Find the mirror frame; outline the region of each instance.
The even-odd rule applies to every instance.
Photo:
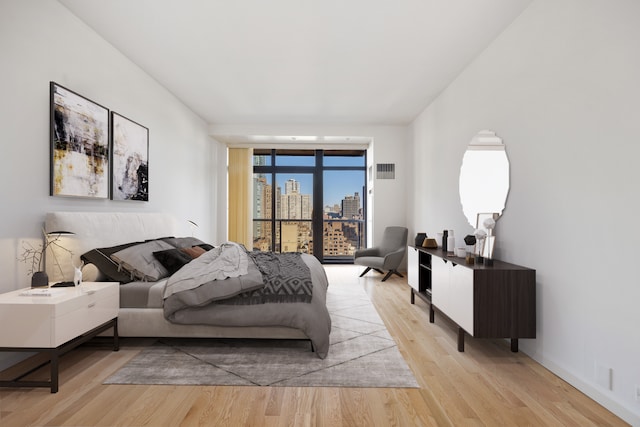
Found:
[[[502,215],[505,208],[510,186],[510,166],[503,140],[492,130],[482,130],[475,135],[469,144],[463,158],[460,170],[459,185],[460,200],[465,217],[471,226],[475,228],[485,228],[478,224],[478,214],[493,214],[495,221]],[[482,152],[486,154],[487,159],[480,159],[472,154]],[[491,152],[496,154],[492,156],[491,164],[487,164],[488,156]]]

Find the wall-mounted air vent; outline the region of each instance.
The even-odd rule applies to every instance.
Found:
[[[376,179],[395,179],[395,164],[387,163],[376,163],[377,170]]]

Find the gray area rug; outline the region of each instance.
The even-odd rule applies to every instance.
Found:
[[[327,358],[322,360],[313,353],[309,341],[284,340],[202,339],[163,339],[148,347],[104,382],[107,384],[233,385],[343,387],[380,387],[417,388],[418,384],[361,285],[356,282],[342,284],[331,282],[327,297],[327,303],[332,320],[331,344]]]

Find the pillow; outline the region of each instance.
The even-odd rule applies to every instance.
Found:
[[[169,275],[167,269],[153,256],[153,252],[169,249],[173,249],[171,245],[161,240],[154,240],[148,242],[132,246],[112,254],[111,259],[118,263],[120,268],[126,270],[134,277],[140,280],[147,281],[156,281]]]
[[[88,264],[93,264],[108,281],[115,281],[123,284],[131,282],[132,280],[131,274],[120,269],[118,263],[114,261],[110,258],[111,255],[126,248],[143,243],[141,242],[132,242],[111,247],[99,248],[94,249],[81,255],[81,260]]]
[[[208,251],[215,248],[213,247],[215,246],[206,243],[195,245],[202,248],[206,251]]]
[[[204,244],[206,243],[194,237],[182,237],[178,238],[175,237],[171,238],[166,238],[160,239],[167,243],[176,248],[180,248],[196,246],[197,245]]]
[[[199,246],[195,246],[188,248],[184,248],[178,249],[188,255],[191,259],[194,259],[207,252],[205,249]]]
[[[153,256],[165,267],[168,272],[168,275],[172,275],[176,272],[186,264],[190,262],[192,259],[190,256],[181,250],[176,248],[171,249],[166,250],[153,252]]]

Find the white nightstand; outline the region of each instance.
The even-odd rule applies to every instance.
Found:
[[[34,370],[32,370],[10,381],[0,381],[0,387],[50,387],[52,393],[58,392],[58,360],[61,355],[108,329],[113,328],[114,351],[119,350],[117,324],[119,305],[119,284],[115,282],[84,282],[80,287],[50,288],[51,296],[21,296],[32,289],[22,289],[0,295],[0,351],[23,352],[43,352],[49,354],[51,369],[51,379],[47,382],[20,380]]]

